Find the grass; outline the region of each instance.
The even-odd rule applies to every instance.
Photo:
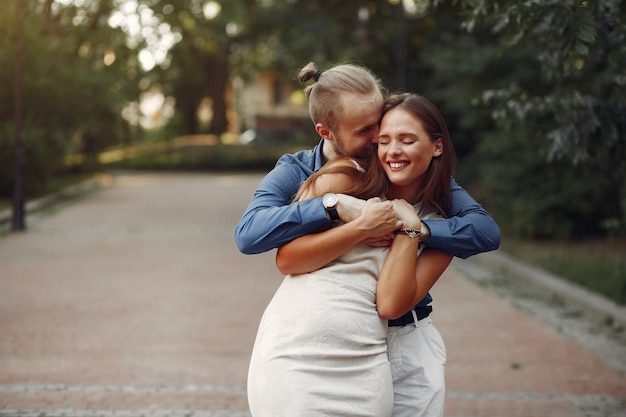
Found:
[[[626,305],[626,239],[571,241],[526,241],[510,239],[503,239],[502,250],[507,253],[520,259],[535,265],[580,285],[592,291],[603,295],[621,305]]]

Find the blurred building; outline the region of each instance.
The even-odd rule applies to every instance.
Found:
[[[285,74],[277,72],[264,72],[258,74],[254,81],[245,83],[241,79],[237,79],[233,85],[232,107],[234,114],[230,117],[231,125],[239,128],[242,143],[271,143],[282,144],[287,141],[298,143],[316,142],[318,138],[308,112],[308,103],[301,86],[288,79]]]

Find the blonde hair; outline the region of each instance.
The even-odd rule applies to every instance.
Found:
[[[320,123],[332,129],[337,128],[337,120],[341,110],[341,103],[340,96],[345,93],[361,94],[365,95],[379,92],[383,97],[385,92],[381,81],[368,68],[353,64],[343,64],[335,66],[325,71],[319,71],[317,66],[314,62],[310,62],[299,71],[298,79],[302,84],[312,79],[316,82],[306,87],[303,92],[309,99],[309,114],[314,124]]]

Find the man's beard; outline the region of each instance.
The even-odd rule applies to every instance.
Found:
[[[357,157],[362,158],[366,160],[370,160],[372,158],[374,151],[374,147],[372,144],[368,143],[368,145],[360,149],[358,153],[358,154],[354,156]]]
[[[372,156],[374,149],[373,144],[368,142],[367,145],[359,149],[356,149],[353,153],[348,153],[345,148],[343,140],[340,138],[335,138],[336,149],[336,153],[340,155],[364,159],[365,160],[369,160]]]

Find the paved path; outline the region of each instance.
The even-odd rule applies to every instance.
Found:
[[[261,176],[205,174],[133,174],[116,176],[113,185],[30,222],[28,232],[0,237],[0,416],[147,416],[248,417],[245,390],[247,364],[256,328],[263,310],[281,279],[273,264],[273,253],[247,257],[236,251],[232,231]],[[533,417],[626,416],[626,377],[618,367],[471,280],[462,271],[464,263],[455,263],[435,287],[435,319],[448,347],[446,417]]]

